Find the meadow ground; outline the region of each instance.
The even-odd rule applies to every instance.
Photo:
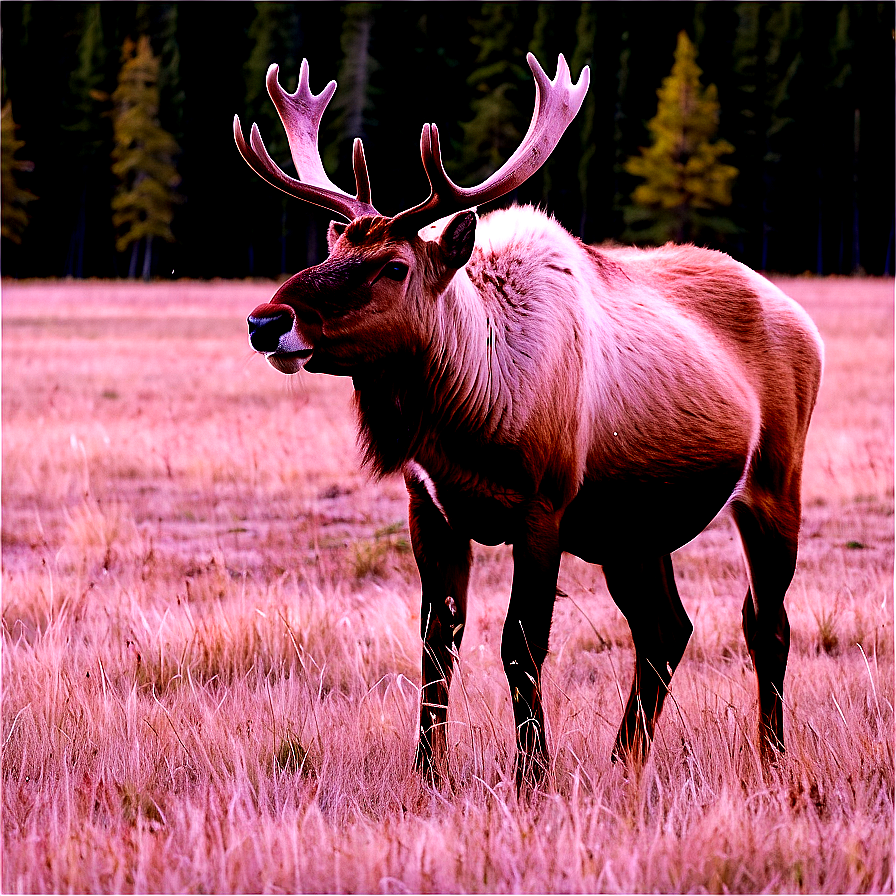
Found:
[[[732,525],[723,518],[674,556],[680,590],[696,630],[675,680],[651,758],[639,777],[608,761],[634,661],[627,628],[606,592],[600,570],[564,557],[545,685],[554,768],[552,789],[531,802],[518,802],[512,782],[512,718],[498,651],[511,571],[509,548],[476,549],[468,627],[450,707],[451,784],[434,791],[412,771],[420,646],[418,582],[407,540],[404,488],[400,481],[371,482],[358,470],[348,381],[305,374],[287,380],[248,351],[244,315],[273,291],[270,284],[233,283],[156,285],[3,283],[2,351],[2,889],[7,892],[616,892],[892,892],[894,884],[893,281],[796,279],[780,284],[811,312],[827,344],[827,370],[806,457],[804,528],[799,567],[787,601],[794,635],[786,688],[787,754],[775,771],[763,776],[754,744],[756,688],[739,626],[746,582]]]

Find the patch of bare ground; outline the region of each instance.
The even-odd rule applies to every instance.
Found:
[[[815,318],[827,345],[826,373],[806,458],[804,529],[799,568],[787,601],[794,635],[786,692],[788,752],[774,773],[762,774],[754,745],[756,690],[739,625],[746,582],[733,530],[723,518],[675,556],[680,592],[697,629],[676,677],[648,767],[636,778],[608,761],[634,662],[627,627],[609,599],[599,569],[565,557],[546,673],[553,787],[531,803],[518,803],[512,782],[512,718],[498,651],[510,580],[509,549],[478,548],[471,591],[471,613],[450,708],[451,783],[440,791],[421,784],[412,770],[420,651],[418,583],[408,544],[404,490],[400,481],[370,482],[358,468],[348,382],[320,376],[284,378],[251,354],[243,332],[246,312],[271,294],[271,284],[3,283],[2,476],[2,889],[27,892],[893,892],[893,281],[798,279],[781,283]]]

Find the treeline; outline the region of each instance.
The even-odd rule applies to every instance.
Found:
[[[146,37],[157,65],[158,126],[175,145],[170,237],[157,241],[144,269],[158,278],[278,276],[319,260],[325,252],[326,213],[289,199],[261,181],[239,157],[230,131],[234,112],[245,126],[256,120],[272,156],[291,173],[287,143],[263,84],[267,66],[278,61],[284,87],[294,89],[301,59],[308,57],[315,93],[334,77],[340,84],[322,125],[321,151],[332,180],[349,190],[351,139],[364,138],[376,207],[391,214],[424,198],[428,189],[419,159],[419,130],[426,120],[439,123],[448,174],[463,185],[485,177],[511,153],[528,127],[534,93],[524,54],[531,49],[553,76],[557,54],[564,53],[576,78],[585,63],[592,67],[591,89],[582,110],[547,165],[508,200],[543,203],[574,233],[592,243],[627,238],[638,181],[628,161],[651,142],[646,123],[657,114],[657,90],[670,72],[679,32],[685,31],[695,46],[703,85],[716,85],[718,137],[734,148],[724,161],[737,170],[728,204],[712,210],[718,226],[700,241],[724,249],[753,268],[788,273],[892,273],[894,233],[894,3],[164,3],[5,3],[1,6],[3,102],[17,125],[14,134],[4,121],[4,150],[16,148],[16,184],[36,197],[23,206],[28,220],[17,243],[3,239],[2,273],[7,276],[123,277],[135,271],[135,249],[122,243],[121,220],[113,223],[113,199],[123,187],[114,171],[116,94],[127,49]]]

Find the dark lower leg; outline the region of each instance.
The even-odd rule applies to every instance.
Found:
[[[516,767],[516,782],[519,789],[525,784],[536,785],[541,782],[548,770],[549,764],[541,690],[541,669],[547,650],[548,630],[538,637],[538,643],[531,643],[521,627],[518,635],[511,634],[506,626],[501,651],[510,690],[515,723],[517,752]]]
[[[776,753],[784,752],[783,696],[784,682],[790,642],[790,626],[784,606],[780,605],[768,624],[761,626],[755,612],[752,594],[749,590],[743,608],[743,626],[745,637],[756,675],[759,699],[759,740],[761,752],[765,759],[774,760]]]
[[[419,739],[415,765],[436,782],[440,778],[445,768],[447,756],[447,703],[455,655],[460,646],[464,631],[467,592],[471,555],[469,540],[457,537],[421,482],[409,478],[409,529],[422,584],[421,633],[423,641]]]
[[[671,558],[667,556],[649,564],[605,569],[608,584],[615,601],[629,621],[636,652],[635,669],[631,690],[613,752],[613,760],[622,760],[637,766],[645,761],[653,738],[656,721],[662,709],[674,671],[681,659],[693,629],[681,602],[674,580]]]
[[[430,619],[425,631],[422,661],[422,680],[420,712],[419,740],[415,765],[433,778],[438,778],[443,770],[447,753],[447,705],[455,651],[453,640],[440,618]]]
[[[665,670],[656,671],[652,668],[645,672],[645,663],[640,657],[636,659],[634,678],[622,721],[614,746],[612,757],[614,761],[620,760],[639,766],[645,761],[653,739],[656,720],[662,708],[671,677]]]
[[[561,554],[559,543],[559,515],[547,501],[534,501],[528,509],[524,534],[514,545],[514,572],[510,603],[503,633],[501,654],[511,694],[515,722],[517,747],[516,780],[518,789],[539,785],[549,771],[549,763],[541,687],[542,666],[547,653]]]
[[[784,749],[783,699],[785,674],[790,643],[790,626],[784,606],[784,597],[793,577],[796,565],[799,518],[799,495],[795,493],[786,501],[776,500],[749,506],[738,502],[732,505],[734,519],[741,536],[750,577],[750,586],[743,607],[743,630],[756,675],[759,701],[759,745],[762,758],[771,764]]]

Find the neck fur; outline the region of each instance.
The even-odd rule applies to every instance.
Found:
[[[496,342],[500,321],[500,309],[489,308],[471,281],[466,270],[462,268],[455,276],[442,296],[434,318],[431,340],[425,349],[426,380],[431,391],[433,422],[439,428],[457,426],[463,419],[463,425],[490,437],[494,436],[506,411],[505,388],[506,373],[499,362],[496,350]]]
[[[498,324],[494,311],[487,308],[465,270],[460,269],[427,315],[419,352],[355,383],[361,442],[366,463],[379,475],[396,472],[420,450],[423,440],[435,439],[452,432],[492,438],[507,420],[510,402],[508,390],[503,387],[506,373],[499,362],[496,347]]]

